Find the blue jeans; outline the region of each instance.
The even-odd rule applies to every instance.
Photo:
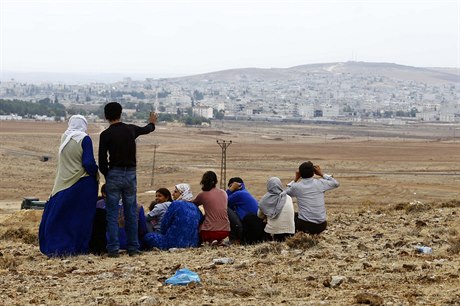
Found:
[[[119,202],[120,198],[122,199],[123,205],[127,243],[127,252],[135,251],[139,249],[138,232],[138,222],[137,201],[136,197],[137,187],[136,170],[132,168],[125,169],[121,168],[113,168],[108,171],[106,178],[106,198],[107,228],[108,235],[107,244],[107,250],[109,253],[118,252],[120,247],[119,240],[119,228],[118,224]]]

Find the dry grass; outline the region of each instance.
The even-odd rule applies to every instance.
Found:
[[[282,249],[283,251],[283,246],[281,243],[275,242],[270,242],[272,243],[268,243],[261,246],[256,247],[256,248],[253,253],[256,256],[266,256],[270,254],[281,254]]]
[[[294,236],[287,239],[286,242],[287,246],[291,248],[292,249],[302,249],[304,250],[312,248],[318,245],[320,240],[319,236],[317,235],[312,235],[305,233],[301,232],[297,232]]]
[[[443,208],[447,208],[460,207],[460,200],[449,200],[451,201],[443,202],[439,205]]]
[[[450,237],[448,240],[450,245],[448,249],[447,249],[450,254],[459,254],[460,252],[460,236],[456,236],[454,237]]]
[[[9,254],[6,254],[0,253],[0,269],[12,269],[17,267],[20,263],[15,257]]]
[[[36,232],[31,232],[30,230],[23,228],[9,228],[0,236],[0,240],[5,240],[20,241],[27,244],[38,245],[38,236]]]
[[[410,202],[406,208],[405,207],[406,212],[410,213],[414,213],[426,211],[432,208],[430,204],[426,204],[420,201],[415,200],[415,201]]]
[[[195,196],[200,190],[199,180],[204,171],[213,170],[220,174],[220,150],[215,141],[217,137],[234,141],[227,151],[227,179],[233,176],[243,177],[250,192],[258,199],[265,193],[267,177],[278,176],[286,183],[292,179],[300,162],[310,159],[321,165],[325,172],[334,174],[341,184],[340,188],[326,193],[329,228],[318,237],[300,233],[282,243],[265,243],[251,246],[205,247],[181,250],[147,252],[135,259],[124,254],[119,259],[87,255],[49,259],[41,254],[35,242],[42,211],[18,211],[23,196],[34,196],[46,200],[52,188],[57,159],[42,163],[38,157],[44,155],[55,157],[64,124],[23,122],[18,123],[0,123],[0,155],[0,281],[2,304],[9,305],[49,304],[60,305],[285,305],[353,305],[357,303],[369,303],[389,305],[455,305],[460,303],[459,273],[460,257],[458,210],[460,199],[458,188],[459,143],[421,139],[404,141],[382,138],[363,139],[353,132],[354,127],[269,125],[230,122],[213,129],[159,126],[153,134],[138,138],[138,199],[141,204],[148,205],[154,197],[148,191],[163,187],[170,188],[181,182],[190,183]],[[164,280],[172,276],[177,268],[187,268],[198,273],[202,281],[197,285],[178,287],[165,285]],[[406,126],[401,135],[437,132],[445,127],[434,129]],[[91,124],[90,133],[97,153],[98,132],[107,125]],[[155,183],[151,186],[153,146],[159,142],[156,154]],[[323,280],[332,280],[335,275],[344,280],[335,287],[324,287]],[[416,253],[418,244],[433,248],[433,254]],[[214,259],[231,258],[232,264],[213,264]],[[396,131],[397,127],[380,126],[379,129]]]

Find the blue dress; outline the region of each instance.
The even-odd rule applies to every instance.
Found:
[[[160,233],[149,233],[144,236],[144,240],[146,247],[150,249],[155,247],[164,250],[172,248],[180,248],[197,247],[199,244],[199,225],[203,217],[199,209],[193,203],[185,201],[173,201],[167,210],[162,220],[161,225]]]
[[[82,141],[83,154],[82,155],[82,164],[89,176],[82,177],[75,184],[68,188],[58,192],[50,198],[45,207],[39,229],[39,239],[40,251],[44,254],[50,257],[55,256],[65,256],[83,254],[88,253],[92,230],[93,220],[95,215],[98,192],[98,184],[96,178],[98,168],[94,159],[92,141],[87,135]]]

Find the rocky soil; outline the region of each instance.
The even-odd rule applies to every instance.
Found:
[[[212,170],[219,174],[221,153],[215,139],[233,140],[227,151],[227,179],[233,176],[242,176],[248,189],[258,199],[265,193],[267,177],[277,175],[287,184],[300,163],[309,159],[321,165],[325,172],[334,174],[342,186],[326,194],[329,228],[318,237],[299,235],[284,243],[265,243],[253,246],[203,247],[185,250],[153,251],[134,258],[124,255],[116,259],[91,255],[50,259],[40,253],[37,244],[37,233],[42,211],[19,211],[22,197],[33,196],[45,201],[52,189],[56,167],[56,157],[60,136],[66,127],[66,123],[22,122],[0,122],[0,304],[5,305],[242,305],[357,305],[363,303],[375,305],[460,305],[460,193],[460,142],[452,137],[452,127],[442,125],[390,126],[263,125],[259,122],[222,122],[212,128],[194,128],[160,125],[155,132],[138,140],[138,201],[146,207],[153,198],[151,190],[161,187],[173,188],[175,184],[185,182],[190,184],[195,195],[200,191],[199,181],[203,171]],[[198,273],[201,283],[184,286],[165,285],[165,281],[182,267]],[[105,128],[106,123],[91,123],[89,131],[97,153],[99,132]],[[152,164],[154,144],[158,144],[154,178]],[[418,253],[418,246],[428,246],[433,250],[430,254]],[[216,259],[224,259],[225,264],[214,263]],[[51,157],[44,163],[42,156]]]
[[[417,201],[389,205],[376,209],[368,209],[364,206],[344,212],[333,209],[329,211],[329,229],[318,237],[302,234],[298,234],[284,243],[266,243],[250,246],[233,245],[225,247],[205,246],[195,249],[176,249],[168,251],[152,251],[133,258],[125,254],[116,259],[91,255],[50,259],[40,253],[37,246],[37,232],[41,211],[17,211],[3,218],[0,224],[0,297],[4,305],[50,304],[59,305],[259,305],[355,305],[360,304],[383,305],[460,305],[460,231],[459,214],[460,200],[438,203],[424,203]],[[202,281],[184,286],[165,285],[165,280],[181,268],[186,268],[197,273]],[[418,246],[429,246],[432,250],[431,255],[417,252]],[[229,263],[219,264],[214,261],[224,258]]]

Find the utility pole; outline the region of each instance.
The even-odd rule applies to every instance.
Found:
[[[222,151],[221,162],[221,167],[220,184],[220,188],[223,189],[225,188],[226,180],[226,151],[228,147],[229,146],[233,143],[231,142],[233,141],[217,140],[217,144],[221,147]]]
[[[153,159],[152,168],[151,181],[150,186],[152,187],[154,184],[155,165],[156,154],[156,150],[158,146],[159,148],[159,144],[154,144],[154,150]]]

